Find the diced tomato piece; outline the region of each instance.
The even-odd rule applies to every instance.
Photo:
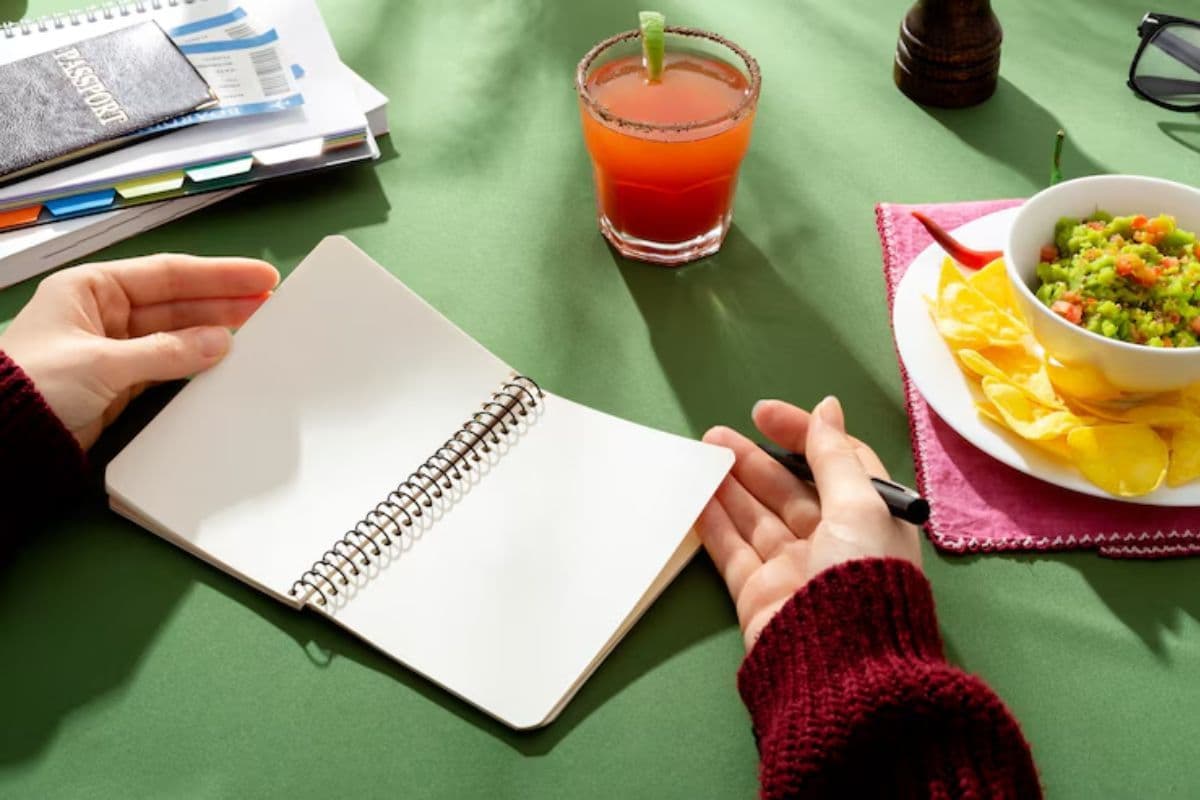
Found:
[[[1070,290],[1065,292],[1061,295],[1061,299],[1066,302],[1078,304],[1083,302],[1083,298],[1077,292]]]
[[[1103,222],[1097,221],[1087,222],[1087,227],[1093,230],[1103,230],[1107,225]]]
[[[1130,277],[1136,282],[1143,286],[1152,286],[1159,278],[1161,272],[1160,268],[1148,265],[1144,260],[1135,254],[1123,253],[1116,258],[1116,272],[1123,277]]]
[[[1193,256],[1198,259],[1200,259],[1200,242],[1193,245]]]
[[[1161,272],[1159,268],[1147,265],[1143,263],[1140,268],[1135,268],[1132,276],[1134,281],[1143,286],[1150,287],[1154,285],[1158,280]]]
[[[1161,339],[1162,346],[1169,348],[1174,347],[1173,342],[1169,336],[1162,336]]]
[[[1164,238],[1168,231],[1170,223],[1165,220],[1158,218],[1144,223],[1140,226],[1135,225],[1134,240],[1140,243],[1156,245]]]
[[[1052,244],[1050,245],[1046,245],[1041,248],[1039,256],[1041,262],[1051,263],[1057,260],[1059,256],[1058,248]]]
[[[1051,310],[1073,324],[1080,324],[1082,319],[1082,308],[1078,305],[1063,300],[1059,300],[1052,303]]]
[[[1195,333],[1200,334],[1200,315],[1192,319],[1189,324],[1190,329]]]
[[[1123,253],[1116,258],[1116,272],[1123,277],[1131,277],[1134,281],[1143,286],[1153,286],[1159,278],[1161,272],[1160,268],[1148,265],[1144,260],[1135,254]]]
[[[1168,270],[1177,268],[1179,264],[1179,260],[1174,257],[1167,256],[1162,258],[1160,261],[1160,265],[1164,270]]]
[[[1146,216],[1140,214],[1133,217],[1131,224],[1134,229],[1139,229],[1143,228],[1147,225],[1148,221]]]

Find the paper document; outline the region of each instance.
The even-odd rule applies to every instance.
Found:
[[[161,123],[149,131],[160,132],[204,122],[283,110],[301,105],[305,101],[293,78],[301,69],[290,64],[277,30],[258,24],[240,6],[232,11],[174,27],[166,32],[218,96],[220,106]]]

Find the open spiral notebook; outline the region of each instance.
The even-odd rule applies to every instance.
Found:
[[[552,721],[597,666],[696,551],[691,525],[734,462],[730,451],[634,424],[559,397],[495,357],[342,237],[324,239],[236,335],[226,360],[192,381],[109,465],[105,480],[114,510],[284,603],[319,613],[513,728],[533,728]]]

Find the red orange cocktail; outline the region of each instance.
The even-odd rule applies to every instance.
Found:
[[[738,46],[713,34],[687,28],[667,27],[661,77],[649,81],[643,65],[639,31],[629,31],[599,43],[580,62],[576,75],[584,137],[593,164],[599,225],[605,236],[622,255],[662,264],[678,264],[717,252],[729,228],[739,167],[748,146],[760,87],[760,74],[756,61]]]

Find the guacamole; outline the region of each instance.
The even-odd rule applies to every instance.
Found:
[[[1195,234],[1177,228],[1175,218],[1164,214],[1150,219],[1143,215],[1116,217],[1099,211],[1086,219],[1063,218],[1055,225],[1054,242],[1043,247],[1039,256],[1037,298],[1058,315],[1095,333],[1118,340],[1157,347],[1192,347],[1200,343],[1200,249]]]

